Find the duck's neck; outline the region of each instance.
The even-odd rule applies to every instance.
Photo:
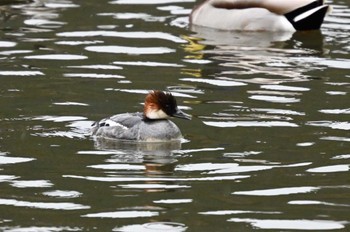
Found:
[[[152,119],[148,118],[144,113],[143,116],[142,121],[147,122],[153,122],[166,120],[168,119]]]

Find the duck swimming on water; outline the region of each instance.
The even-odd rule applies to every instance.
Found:
[[[330,9],[330,6],[324,4],[324,0],[207,0],[193,9],[190,15],[190,22],[192,25],[201,26],[223,30],[254,31],[286,31],[309,30],[313,30],[320,29],[325,16]]]
[[[92,124],[92,134],[98,137],[101,137],[120,140],[152,142],[159,142],[176,140],[180,140],[182,137],[180,129],[168,118],[175,117],[191,120],[191,116],[181,111],[178,107],[175,97],[171,93],[155,90],[149,93],[146,97],[143,112],[127,113],[118,114],[101,120]]]

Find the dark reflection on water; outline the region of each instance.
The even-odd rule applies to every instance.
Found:
[[[225,32],[202,28],[189,28],[188,16],[195,0],[176,0],[46,1],[6,1],[1,3],[0,16],[0,211],[0,230],[5,231],[187,231],[249,231],[254,229],[279,230],[347,230],[349,226],[349,129],[349,41],[350,10],[348,1],[333,1],[333,12],[326,18],[322,31],[286,33]],[[91,138],[89,128],[93,121],[117,113],[141,111],[144,95],[151,89],[168,89],[177,97],[179,107],[195,116],[191,122],[173,119],[185,136],[181,144],[136,144]]]
[[[181,142],[179,141],[170,142],[162,143],[137,143],[121,141],[116,141],[108,139],[100,138],[96,138],[95,143],[95,147],[100,150],[111,150],[120,151],[123,155],[120,157],[114,157],[114,162],[138,163],[142,162],[145,167],[145,173],[148,175],[161,175],[172,174],[176,165],[177,161],[173,152],[181,149]]]

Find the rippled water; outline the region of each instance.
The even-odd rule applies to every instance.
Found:
[[[195,0],[128,0],[94,1],[45,0],[41,1],[13,1],[1,6],[0,73],[0,231],[248,231],[256,229],[277,230],[349,230],[350,197],[350,121],[349,89],[350,85],[350,13],[350,1],[327,1],[333,5],[333,11],[327,18],[321,31],[289,33],[250,33],[227,32],[188,27],[188,15],[195,4]],[[126,144],[92,139],[89,135],[89,127],[93,121],[115,113],[139,111],[145,95],[150,89],[169,89],[177,97],[180,107],[195,116],[192,121],[173,119],[181,129],[185,138],[182,144]]]

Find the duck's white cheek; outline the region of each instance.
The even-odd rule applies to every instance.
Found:
[[[162,110],[152,110],[146,113],[148,114],[146,116],[150,119],[165,119],[170,117]]]

